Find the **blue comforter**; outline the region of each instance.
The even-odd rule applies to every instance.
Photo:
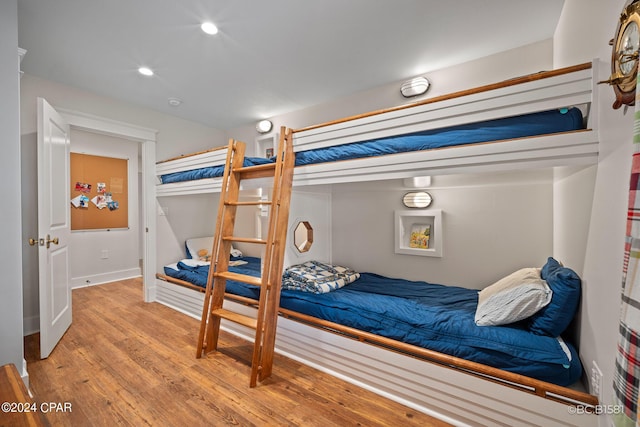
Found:
[[[224,164],[221,165],[201,168],[185,171],[165,174],[160,177],[162,184],[166,184],[171,183],[209,178],[222,177],[224,172]],[[244,167],[255,166],[262,164],[271,163],[274,161],[272,160],[264,158],[245,157],[243,164]]]
[[[583,119],[581,111],[576,108],[546,111],[530,114],[427,131],[329,147],[305,151],[296,152],[296,166],[398,153],[424,150],[483,142],[502,140],[569,131],[583,128]]]
[[[564,386],[571,385],[581,377],[582,367],[577,353],[571,344],[563,342],[557,338],[532,334],[521,323],[502,326],[476,326],[474,319],[478,298],[476,290],[417,281],[389,278],[370,273],[361,273],[360,278],[347,286],[328,293],[322,294],[282,290],[280,306],[284,308],[400,341],[519,374]],[[188,267],[177,272],[164,269],[167,274],[205,287],[209,267]],[[257,300],[260,288],[228,280],[226,291]],[[260,259],[245,257],[249,264],[229,269],[236,272],[256,276],[260,275]]]
[[[297,166],[398,153],[501,140],[533,136],[582,129],[584,125],[581,111],[575,108],[546,111],[530,114],[415,133],[304,151],[296,152],[295,166]],[[224,166],[214,166],[162,175],[162,184],[223,176]],[[244,166],[250,166],[273,162],[275,158],[268,159],[255,157],[246,157]]]

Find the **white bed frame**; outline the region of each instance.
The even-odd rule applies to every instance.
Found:
[[[293,131],[294,150],[298,151],[509,116],[577,105],[583,109],[587,122],[586,130],[511,140],[296,167],[293,180],[295,186],[403,178],[426,175],[508,170],[528,168],[596,164],[598,158],[597,103],[594,97],[597,71],[593,63],[533,75],[427,100],[412,105],[378,111]],[[579,401],[563,403],[518,389],[510,385],[358,341],[285,318],[279,318],[276,348],[278,352],[409,406],[457,425],[569,425],[590,426],[598,424],[597,415],[575,415],[586,407]],[[203,293],[157,279],[157,301],[200,319]],[[226,152],[218,149],[157,163],[157,175],[223,163]],[[157,197],[219,192],[221,178],[191,182],[157,185]],[[230,332],[250,339],[252,333],[238,325],[226,323],[225,328]],[[252,307],[235,308],[251,312]]]
[[[227,153],[227,146],[178,157],[156,163],[156,174],[158,178],[156,188],[156,197],[182,195],[188,195],[220,192],[222,180],[222,178],[210,178],[192,181],[188,181],[176,183],[162,184],[160,178],[161,175],[192,170],[205,167],[224,165]]]

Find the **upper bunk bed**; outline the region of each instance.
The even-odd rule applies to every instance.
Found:
[[[598,133],[594,97],[595,67],[591,62],[579,65],[535,74],[432,98],[411,104],[371,112],[301,129],[282,129],[292,135],[296,157],[293,185],[312,185],[414,177],[414,176],[506,170],[596,163],[598,154]],[[158,162],[156,169],[159,183],[155,189],[158,196],[183,195],[219,191],[225,155],[225,146]],[[247,161],[262,163],[270,160],[254,156]]]

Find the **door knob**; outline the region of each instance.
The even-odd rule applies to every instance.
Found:
[[[28,242],[30,246],[33,246],[38,244],[39,243],[39,239],[29,238]]]
[[[46,244],[46,248],[48,248],[50,247],[50,243],[53,243],[57,245],[59,244],[59,238],[57,237],[50,239],[50,235],[47,235],[46,238],[45,242]]]

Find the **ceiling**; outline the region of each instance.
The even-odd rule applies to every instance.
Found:
[[[19,46],[27,51],[21,66],[25,73],[194,121],[223,130],[252,123],[258,120],[315,105],[350,94],[553,37],[563,4],[563,0],[458,0],[454,2],[439,0],[19,0]],[[208,36],[198,28],[205,19],[212,21],[220,28],[218,35]],[[136,70],[144,65],[156,71],[153,77],[142,77]],[[167,99],[173,97],[183,101],[179,107],[170,106]]]

